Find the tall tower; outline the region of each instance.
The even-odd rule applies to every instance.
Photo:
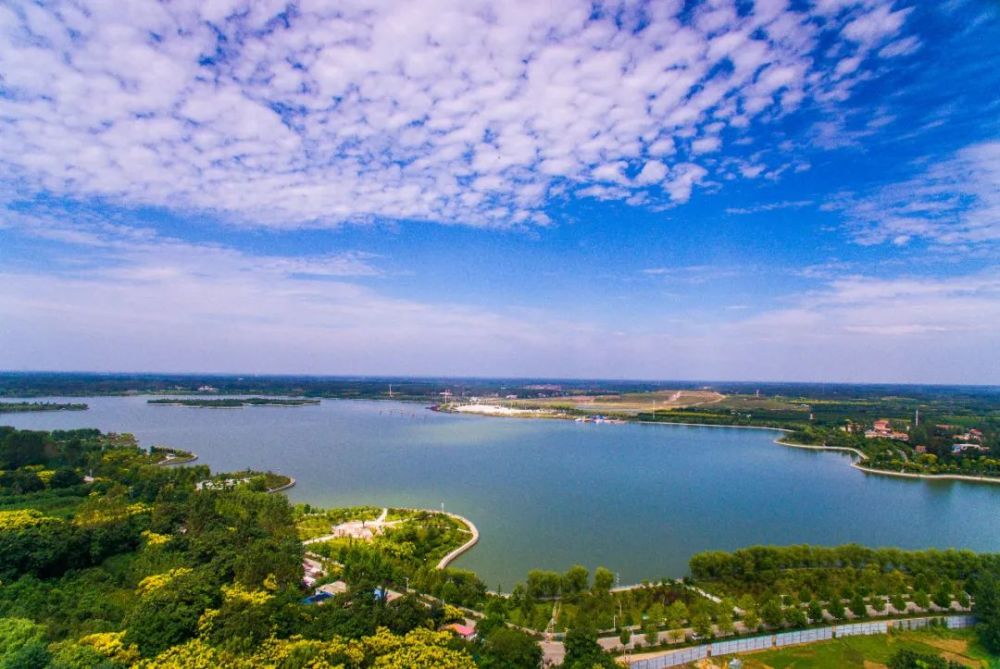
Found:
[[[920,426],[919,425],[919,409],[916,409],[915,412],[914,427]]]

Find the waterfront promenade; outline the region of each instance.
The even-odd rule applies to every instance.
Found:
[[[449,512],[441,511],[443,513],[461,522],[466,525],[470,534],[470,539],[460,546],[450,552],[439,561],[436,568],[442,570],[446,568],[456,559],[469,550],[478,543],[480,536],[479,530],[472,521],[460,515]]]

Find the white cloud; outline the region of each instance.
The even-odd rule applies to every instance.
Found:
[[[665,187],[672,200],[681,203],[687,202],[691,195],[694,185],[700,183],[704,177],[708,174],[707,170],[697,164],[689,163],[683,163],[678,165],[672,170],[671,175]]]
[[[636,177],[636,183],[644,185],[657,183],[663,180],[669,170],[664,163],[654,160],[646,162],[640,172]]]
[[[892,11],[889,0],[875,1],[863,16],[849,13],[822,21],[777,2],[758,2],[750,15],[721,0],[687,16],[680,1],[598,8],[578,0],[526,3],[474,1],[305,3],[193,2],[72,3],[68,1],[0,7],[0,64],[6,93],[0,100],[0,176],[23,197],[42,192],[78,198],[103,197],[128,204],[216,211],[239,223],[274,226],[329,225],[378,217],[498,226],[546,222],[542,210],[555,189],[572,194],[605,180],[619,185],[603,195],[629,201],[685,202],[712,164],[695,164],[699,153],[722,150],[721,129],[765,123],[810,101],[845,96],[857,72],[844,70],[836,81],[824,73],[818,50],[823,42],[875,44],[900,34],[906,11]],[[674,139],[697,137],[685,155]],[[887,57],[916,45],[885,46]],[[641,175],[627,184],[624,173]]]
[[[813,200],[796,200],[792,201],[783,201],[766,203],[749,207],[735,208],[727,208],[725,213],[733,215],[742,215],[773,211],[782,209],[807,207],[813,204]]]
[[[696,155],[718,151],[721,146],[721,141],[718,137],[710,136],[697,139],[692,142],[692,152]]]
[[[1000,348],[1000,333],[994,325],[1000,321],[1000,270],[992,268],[977,273],[945,278],[881,278],[859,275],[836,278],[817,289],[787,300],[789,306],[757,313],[745,319],[723,325],[717,335],[727,340],[744,343],[745,358],[733,363],[760,370],[761,378],[832,379],[875,382],[884,381],[964,383],[993,383],[1000,375],[1000,359],[987,353]]]
[[[912,11],[912,8],[901,9],[893,12],[891,4],[884,4],[876,7],[848,23],[843,30],[844,35],[857,42],[867,45],[871,45],[879,41],[896,35],[902,27],[908,14]]]
[[[1000,142],[984,142],[967,147],[946,158],[932,162],[914,177],[864,194],[845,194],[824,205],[826,209],[843,212],[856,241],[868,245],[890,242],[900,245],[916,239],[947,245],[995,242],[1000,241],[1000,159]]]

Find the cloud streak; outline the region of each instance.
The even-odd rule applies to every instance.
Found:
[[[855,240],[862,244],[871,245],[890,242],[901,246],[916,239],[944,245],[998,242],[1000,236],[1000,142],[988,141],[969,146],[942,160],[932,162],[915,176],[898,183],[887,185],[867,194],[845,194],[823,205],[825,209],[840,212],[845,215]]]

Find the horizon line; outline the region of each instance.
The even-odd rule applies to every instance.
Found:
[[[653,384],[684,383],[689,384],[790,385],[875,386],[912,387],[962,387],[986,389],[1000,389],[1000,383],[905,382],[897,381],[839,381],[738,379],[658,378],[531,376],[454,375],[358,374],[310,373],[301,372],[261,373],[246,372],[146,371],[42,370],[22,370],[0,369],[0,375],[80,375],[103,376],[185,377],[254,378],[282,378],[364,380],[481,381],[524,381],[624,383]]]

